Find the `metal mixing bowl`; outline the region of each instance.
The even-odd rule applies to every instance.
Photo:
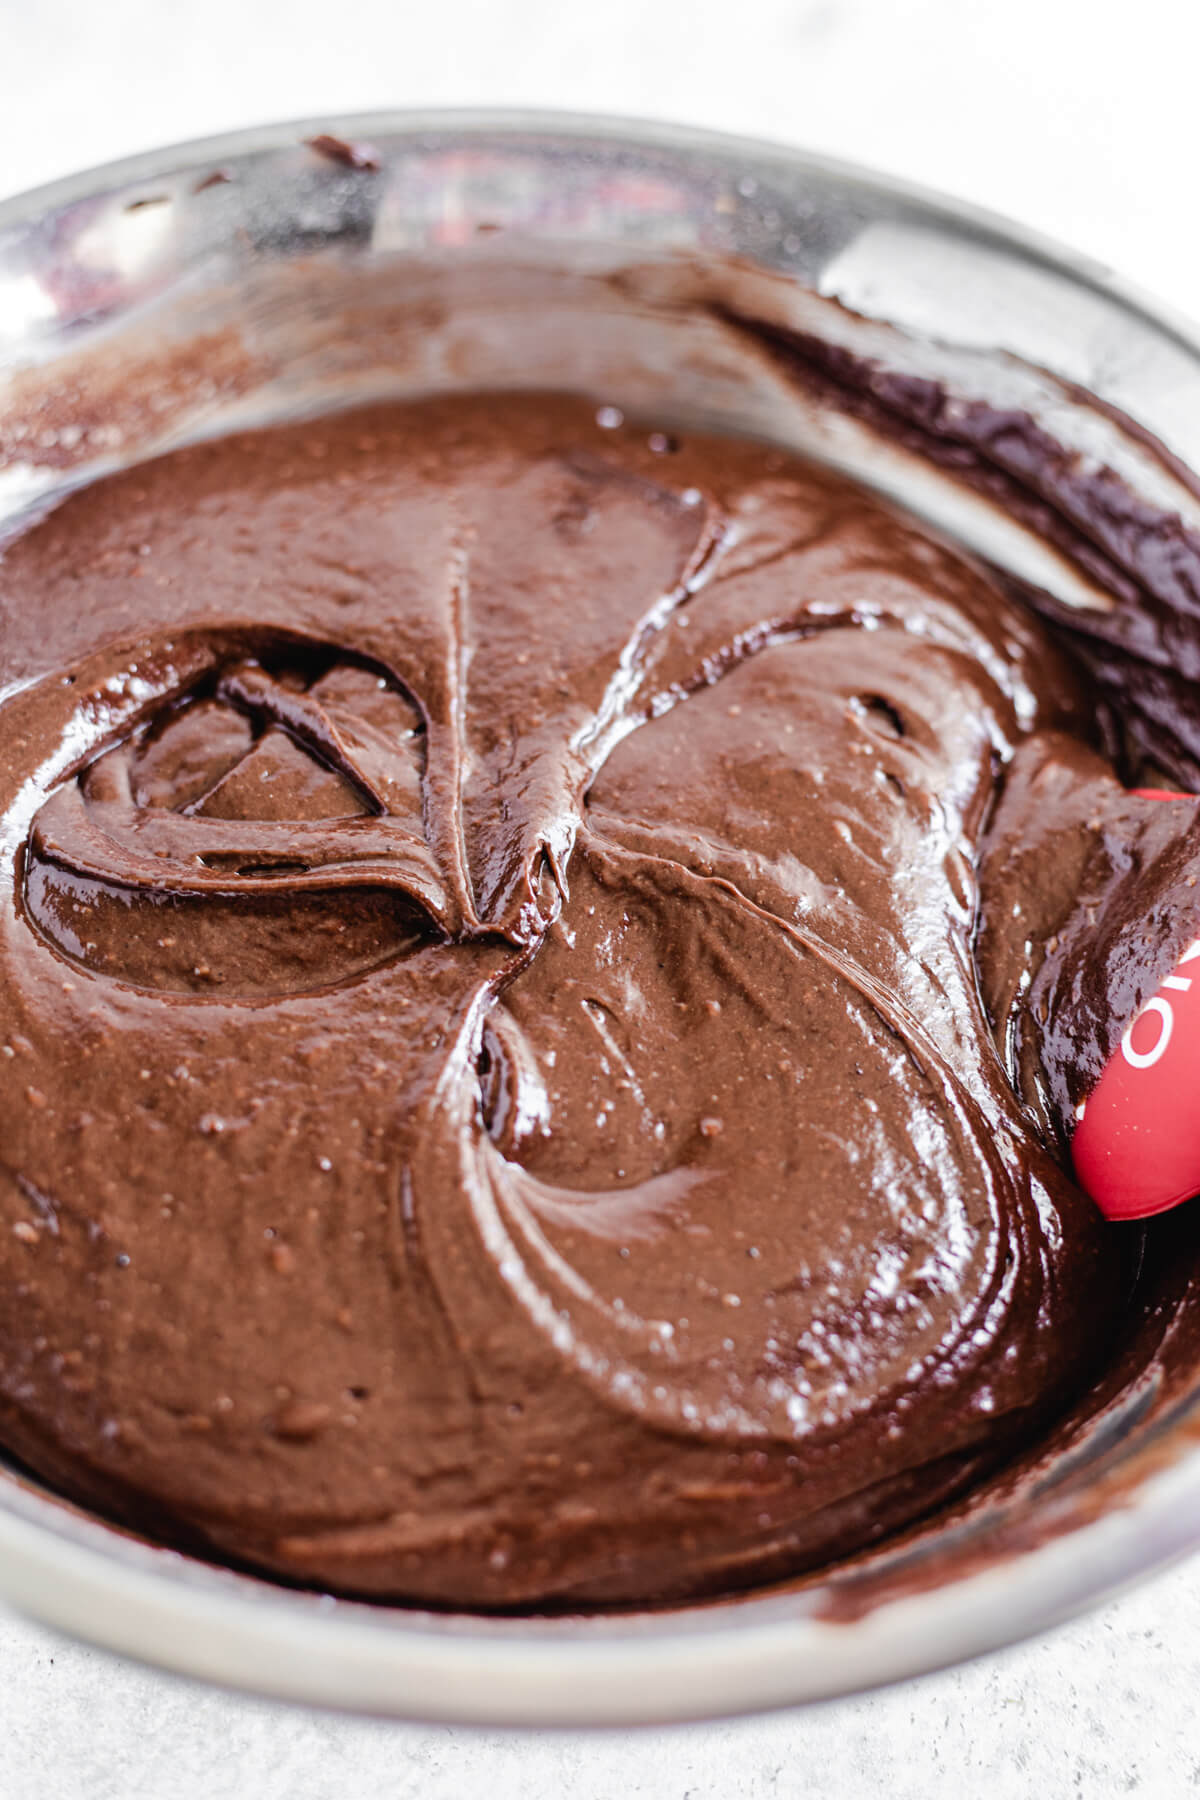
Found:
[[[766,317],[861,330],[855,314],[905,328],[904,355],[982,390],[1011,392],[1052,419],[1059,436],[1194,517],[1195,499],[1111,412],[1080,401],[1077,383],[1158,436],[1185,465],[1200,468],[1200,351],[1194,334],[1093,267],[970,209],[795,151],[669,127],[590,119],[473,114],[378,116],[275,126],[132,159],[0,204],[0,537],[76,483],[197,436],[382,395],[481,385],[564,386],[643,412],[778,437],[854,469],[1081,605],[1066,568],[1039,564],[1037,546],[994,530],[979,508],[796,393],[769,356],[721,320],[733,301]],[[794,1587],[664,1613],[551,1619],[432,1615],[289,1590],[142,1542],[70,1507],[18,1470],[0,1468],[0,1593],[41,1620],[130,1655],[225,1684],[314,1703],[452,1721],[576,1724],[665,1720],[776,1706],[845,1692],[949,1663],[1061,1620],[1200,1541],[1200,1395],[1187,1385],[1112,1413],[1019,1492]]]

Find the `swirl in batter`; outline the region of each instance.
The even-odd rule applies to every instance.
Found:
[[[767,447],[604,426],[574,401],[481,396],[366,412],[193,448],[82,491],[8,549],[0,566],[0,1437],[66,1493],[165,1539],[339,1591],[487,1608],[674,1600],[767,1580],[870,1543],[964,1491],[1065,1406],[1101,1359],[1126,1278],[1123,1244],[1063,1171],[1073,1064],[1057,1038],[1043,1055],[1038,1001],[1102,933],[1130,860],[1171,899],[1194,871],[1191,815],[1130,797],[1102,754],[1095,693],[1049,629],[993,577],[845,481]],[[1188,929],[1168,902],[1147,992]]]

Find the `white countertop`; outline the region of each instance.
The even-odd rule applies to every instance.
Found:
[[[1200,8],[1188,0],[622,0],[438,0],[419,8],[383,0],[0,0],[0,194],[98,161],[168,141],[279,117],[400,105],[527,104],[664,116],[792,141],[879,166],[1011,213],[1115,266],[1181,309],[1200,313],[1200,240],[1192,201]],[[364,1722],[264,1705],[182,1683],[62,1641],[20,1620],[0,1615],[0,1797],[5,1800],[458,1800],[481,1793],[494,1800],[762,1800],[802,1794],[810,1800],[920,1800],[1140,1793],[1157,1799],[1200,1791],[1200,1732],[1194,1728],[1200,1673],[1200,1559],[1047,1640],[872,1697],[766,1719],[665,1731],[592,1736],[475,1733]]]

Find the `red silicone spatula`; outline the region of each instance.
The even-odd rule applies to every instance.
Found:
[[[1200,937],[1189,945],[1177,964],[1131,1024],[1088,1099],[1079,1109],[1071,1148],[1077,1179],[1109,1219],[1138,1219],[1165,1211],[1200,1193],[1200,1132],[1194,1128],[1199,1109],[1195,1074],[1200,1065]],[[1179,803],[1193,797],[1160,790],[1137,790],[1143,797]]]

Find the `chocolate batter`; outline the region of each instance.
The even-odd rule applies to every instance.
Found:
[[[571,401],[488,396],[377,410],[189,449],[82,491],[5,551],[0,570],[0,1438],[62,1491],[151,1533],[295,1579],[362,1594],[490,1608],[674,1600],[767,1580],[870,1543],[964,1491],[1067,1407],[1099,1365],[1128,1287],[1131,1235],[1107,1226],[1063,1170],[1070,1109],[1189,935],[1200,842],[1192,811],[1132,798],[1106,756],[1105,709],[1051,629],[997,580],[842,479],[761,446],[668,437]]]

